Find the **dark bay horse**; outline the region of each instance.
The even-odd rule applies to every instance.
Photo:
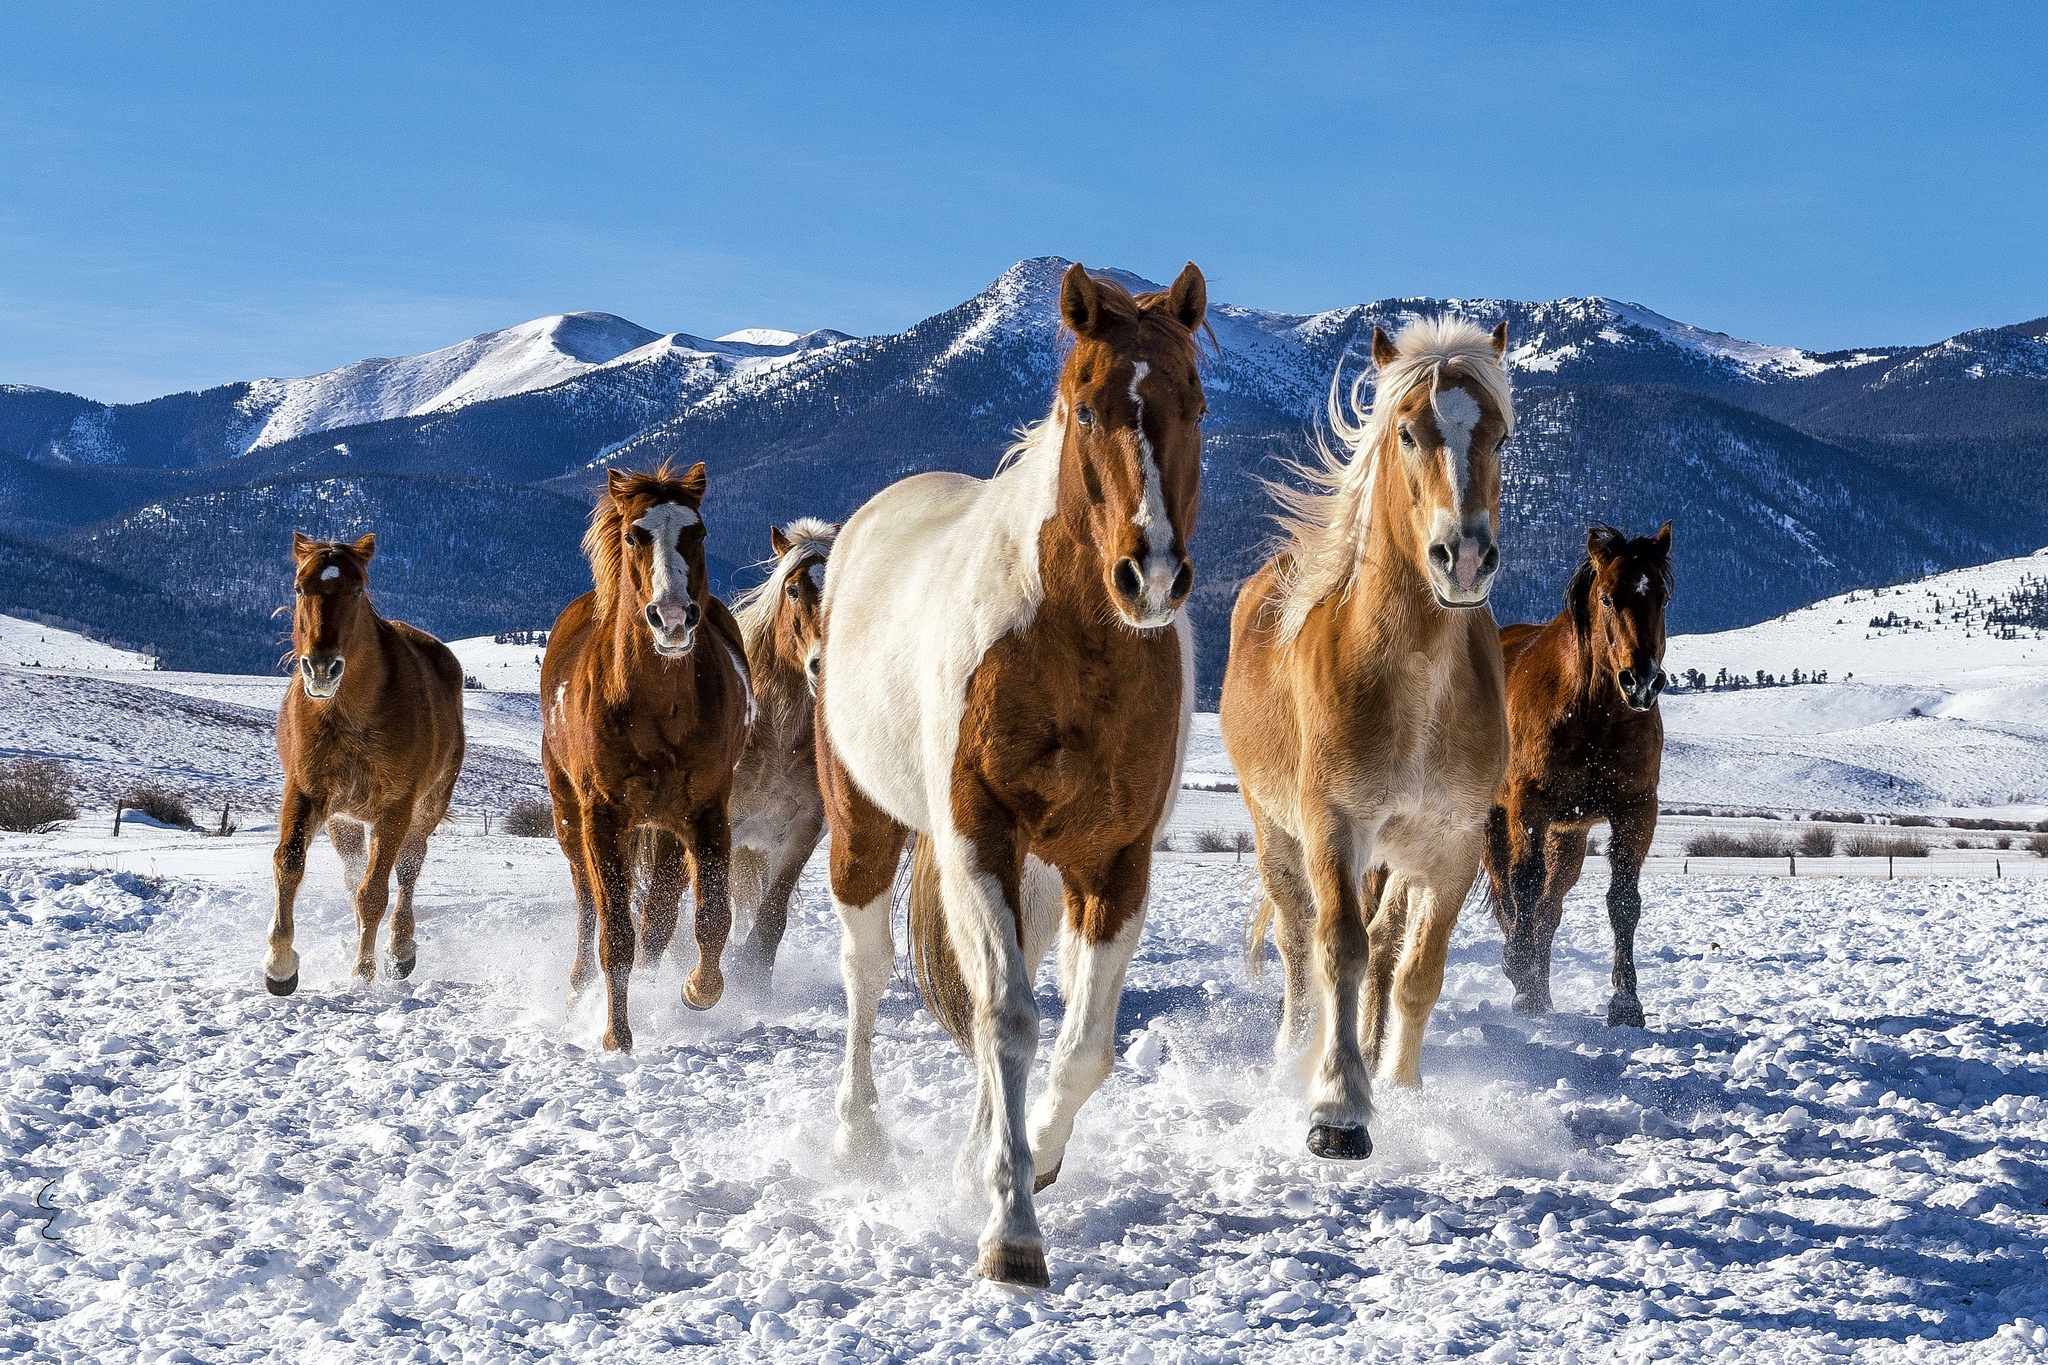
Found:
[[[422,630],[378,616],[367,594],[368,567],[376,549],[374,534],[347,543],[317,541],[295,532],[294,677],[279,712],[275,736],[286,779],[274,863],[276,899],[264,976],[272,994],[291,995],[299,982],[299,958],[293,946],[295,906],[308,844],[323,821],[340,856],[360,930],[355,975],[374,978],[376,934],[388,904],[390,878],[395,867],[400,892],[389,936],[393,970],[402,979],[416,965],[414,894],[430,834],[445,817],[465,752],[461,667],[449,648]]]
[[[1272,924],[1286,977],[1276,1053],[1289,1062],[1307,1044],[1310,1152],[1354,1160],[1370,1155],[1371,1070],[1378,1065],[1395,1084],[1419,1086],[1422,1035],[1442,985],[1448,940],[1480,865],[1486,813],[1507,758],[1501,651],[1487,601],[1497,568],[1502,449],[1514,427],[1504,323],[1490,334],[1461,319],[1429,318],[1410,323],[1392,341],[1376,328],[1371,349],[1378,375],[1369,411],[1360,403],[1365,374],[1351,383],[1347,413],[1333,378],[1328,415],[1342,449],[1325,449],[1308,491],[1282,491],[1290,540],[1239,592],[1219,719],[1254,822],[1264,894],[1248,935],[1255,965]]]
[[[824,810],[816,773],[814,680],[820,657],[821,602],[825,567],[839,527],[815,518],[801,518],[769,531],[775,561],[767,579],[735,600],[734,611],[745,646],[758,711],[736,774],[730,809],[733,845],[732,891],[736,938],[732,946],[734,980],[753,990],[766,991],[798,878],[824,832]]]
[[[1500,634],[1508,671],[1507,701],[1512,752],[1489,819],[1486,861],[1493,910],[1506,936],[1503,959],[1518,1012],[1549,1011],[1551,950],[1565,897],[1579,879],[1590,829],[1604,820],[1610,826],[1610,884],[1607,901],[1615,946],[1609,1024],[1641,1027],[1646,1022],[1637,993],[1634,938],[1640,914],[1639,871],[1655,831],[1663,735],[1658,699],[1664,687],[1665,614],[1671,590],[1671,525],[1667,521],[1654,536],[1631,539],[1610,526],[1589,530],[1586,559],[1568,583],[1564,609],[1547,625],[1509,625]]]
[[[991,479],[932,471],[881,491],[846,522],[827,567],[818,749],[849,1016],[837,1151],[855,1163],[886,1160],[870,1054],[878,1002],[892,975],[891,890],[907,835],[917,832],[938,872],[910,907],[911,948],[934,1011],[973,1058],[980,1084],[958,1174],[979,1170],[992,1209],[980,1239],[979,1274],[1000,1281],[1044,1287],[1049,1276],[1032,1194],[1058,1172],[1078,1108],[1111,1071],[1118,999],[1144,916],[1152,850],[1172,802],[1193,708],[1192,641],[1181,610],[1193,583],[1188,547],[1198,508],[1203,403],[1195,340],[1206,313],[1206,282],[1190,263],[1167,291],[1136,296],[1073,265],[1060,283],[1058,314],[1074,337],[1047,417],[1027,433]],[[1058,932],[1066,1007],[1045,1093],[1026,1121],[1025,1088],[1038,1037],[1036,968]]]
[[[596,585],[557,617],[542,665],[543,763],[553,801],[558,839],[571,866],[578,906],[578,943],[571,992],[584,991],[601,965],[607,987],[607,1049],[631,1050],[627,986],[637,950],[649,964],[659,959],[676,933],[680,892],[687,879],[697,886],[695,933],[699,957],[682,990],[686,1005],[707,1010],[721,997],[724,981],[720,961],[730,927],[727,868],[730,838],[726,805],[754,706],[739,630],[728,609],[709,592],[700,508],[708,479],[702,462],[678,477],[666,464],[651,473],[611,470],[583,541]],[[636,935],[631,902],[636,861],[649,864],[640,929]]]

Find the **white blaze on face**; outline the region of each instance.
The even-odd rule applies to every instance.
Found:
[[[686,601],[689,597],[688,567],[679,549],[679,538],[683,530],[702,523],[699,515],[688,507],[673,503],[662,503],[652,507],[633,524],[648,533],[652,540],[651,604],[671,604]]]
[[[1444,445],[1447,474],[1455,496],[1455,505],[1462,513],[1471,479],[1470,451],[1472,434],[1481,416],[1480,406],[1468,391],[1460,387],[1439,387],[1433,391],[1431,400],[1434,418]]]
[[[1163,600],[1170,591],[1175,568],[1171,560],[1172,527],[1164,504],[1163,485],[1154,450],[1143,428],[1144,403],[1139,384],[1150,373],[1147,362],[1134,362],[1134,372],[1129,391],[1137,410],[1136,432],[1140,451],[1144,484],[1142,500],[1131,516],[1132,523],[1145,535],[1148,552],[1146,567],[1149,595],[1156,595]]]
[[[331,581],[341,577],[341,571],[338,566],[328,565],[319,576],[322,581]]]

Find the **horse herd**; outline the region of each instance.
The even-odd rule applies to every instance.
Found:
[[[1206,283],[1190,263],[1167,290],[1134,296],[1074,265],[1060,283],[1059,316],[1072,337],[1047,418],[1024,432],[991,479],[925,472],[883,489],[841,527],[809,518],[772,530],[773,571],[730,611],[707,587],[703,467],[611,473],[584,540],[594,586],[559,615],[542,666],[543,763],[578,909],[572,1000],[604,977],[607,1048],[629,1048],[628,979],[670,946],[684,889],[694,887],[697,959],[682,988],[688,1006],[710,1009],[728,986],[765,991],[797,878],[826,832],[848,1014],[835,1155],[856,1168],[888,1161],[870,1055],[876,1010],[896,963],[891,897],[909,848],[909,951],[924,998],[977,1067],[977,1098],[958,1176],[982,1181],[991,1206],[977,1269],[994,1280],[1044,1286],[1048,1273],[1032,1196],[1057,1178],[1078,1109],[1112,1069],[1116,1006],[1144,919],[1151,861],[1174,802],[1193,711],[1193,646],[1185,615],[1199,496]],[[1306,1083],[1310,1151],[1341,1160],[1370,1154],[1371,1075],[1413,1087],[1452,927],[1483,865],[1519,1010],[1548,1010],[1550,943],[1596,822],[1612,826],[1613,1023],[1641,1025],[1633,957],[1640,866],[1656,822],[1670,526],[1640,539],[1597,526],[1556,620],[1498,631],[1486,605],[1498,569],[1503,447],[1515,428],[1505,331],[1440,317],[1372,336],[1374,384],[1331,381],[1328,440],[1281,500],[1284,541],[1238,595],[1222,699],[1221,730],[1254,822],[1263,892],[1247,941],[1256,970],[1270,929],[1285,973],[1276,1051]],[[297,988],[292,912],[310,837],[324,824],[342,857],[359,919],[358,976],[371,977],[393,869],[399,886],[388,951],[400,977],[416,962],[412,900],[429,833],[445,817],[463,753],[462,670],[443,644],[376,613],[364,593],[375,537],[347,543],[295,538],[297,675],[277,722],[285,779],[266,982],[280,996]],[[1065,1010],[1043,1096],[1024,1106],[1039,1019],[1032,983],[1055,941]]]

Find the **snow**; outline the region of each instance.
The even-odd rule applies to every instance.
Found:
[[[146,670],[154,668],[154,660],[147,655],[102,644],[76,633],[0,614],[0,667],[39,667],[72,670]]]
[[[494,637],[484,636],[447,642],[468,676],[478,680],[486,690],[538,694],[541,661],[545,653],[545,645],[499,644]]]
[[[715,339],[720,342],[739,343],[751,345],[787,347],[796,343],[802,334],[795,332],[769,328],[744,328],[725,334]]]
[[[1680,323],[1637,304],[1600,299],[1616,321],[1650,331],[1682,347],[1727,361],[1754,378],[1797,377],[1818,373],[1830,367],[1803,349],[1758,344]]]

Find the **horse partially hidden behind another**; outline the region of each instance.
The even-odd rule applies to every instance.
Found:
[[[583,542],[596,587],[564,608],[554,626],[542,664],[542,758],[554,806],[557,836],[571,867],[578,905],[578,943],[571,992],[583,992],[602,965],[607,991],[606,1049],[631,1050],[627,987],[637,948],[631,896],[635,860],[650,864],[637,945],[644,962],[658,961],[676,932],[686,856],[695,864],[697,963],[684,984],[683,999],[691,1008],[708,1009],[721,997],[724,983],[720,960],[730,928],[727,871],[730,838],[727,803],[754,706],[738,625],[708,587],[700,508],[708,480],[701,462],[679,477],[665,464],[654,472],[609,471],[606,495],[597,501]]]
[[[929,1005],[974,1059],[980,1086],[958,1174],[966,1178],[985,1147],[984,1183],[992,1208],[980,1241],[980,1275],[1037,1287],[1049,1280],[1032,1194],[1056,1176],[1078,1107],[1111,1071],[1117,999],[1143,920],[1153,845],[1171,807],[1193,704],[1192,640],[1180,611],[1194,580],[1187,549],[1197,513],[1203,404],[1194,338],[1207,309],[1205,280],[1190,263],[1167,291],[1135,297],[1073,265],[1060,284],[1059,314],[1075,336],[1051,410],[989,481],[935,471],[887,487],[845,524],[827,567],[818,749],[849,1016],[837,1149],[843,1161],[885,1160],[870,1053],[878,1000],[892,975],[891,890],[906,837],[914,829],[937,875],[914,879],[910,944]],[[1025,1123],[1025,1083],[1037,1043],[1036,969],[1060,927],[1065,906],[1061,982],[1067,1004],[1045,1094]]]
[[[1508,755],[1501,651],[1486,603],[1496,570],[1502,449],[1513,427],[1504,323],[1490,336],[1468,322],[1437,318],[1412,323],[1392,342],[1376,328],[1371,347],[1379,378],[1369,415],[1359,409],[1365,375],[1352,382],[1348,416],[1333,378],[1328,416],[1346,451],[1324,450],[1314,492],[1281,491],[1291,542],[1244,585],[1236,604],[1221,710],[1221,730],[1254,819],[1264,893],[1247,942],[1255,968],[1272,924],[1286,976],[1277,1052],[1285,1059],[1321,1023],[1311,1054],[1309,1150],[1324,1157],[1358,1159],[1370,1155],[1370,1069],[1385,1051],[1391,1080],[1418,1086],[1421,1037],[1441,987],[1448,939],[1479,866],[1486,815]],[[1370,968],[1364,1010],[1357,995]]]
[[[1551,1009],[1549,982],[1552,945],[1565,897],[1580,877],[1589,829],[1604,820],[1610,825],[1610,884],[1607,901],[1615,945],[1609,1025],[1643,1026],[1634,957],[1634,937],[1640,914],[1639,871],[1655,831],[1663,736],[1658,700],[1664,686],[1665,615],[1671,588],[1671,525],[1667,521],[1654,536],[1631,539],[1612,527],[1596,526],[1587,533],[1587,557],[1568,583],[1564,609],[1547,625],[1512,625],[1502,630],[1512,756],[1489,819],[1486,863],[1494,912],[1506,936],[1503,965],[1515,988],[1514,1009],[1532,1013]]]
[[[767,579],[735,600],[734,608],[755,690],[757,713],[739,763],[729,808],[732,833],[732,897],[736,938],[732,946],[734,979],[753,990],[766,991],[797,881],[824,833],[824,815],[816,760],[814,683],[820,656],[820,608],[825,567],[839,527],[815,518],[802,518],[769,532],[776,563]]]
[[[445,817],[465,753],[461,666],[447,646],[422,630],[378,616],[367,594],[368,566],[375,552],[374,534],[347,543],[317,541],[295,532],[294,678],[280,708],[275,735],[285,777],[274,863],[276,901],[264,974],[270,993],[289,996],[300,982],[293,915],[309,842],[322,821],[341,859],[359,922],[356,976],[374,978],[376,935],[388,903],[390,877],[395,869],[400,893],[389,936],[393,970],[402,979],[416,965],[414,894],[430,834]]]

